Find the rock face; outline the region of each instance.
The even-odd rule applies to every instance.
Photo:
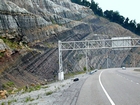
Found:
[[[16,50],[18,53],[12,53],[14,63],[8,63],[8,67],[5,67],[3,71],[1,68],[0,84],[4,84],[8,81],[13,81],[17,86],[21,86],[32,83],[36,83],[41,82],[47,79],[50,80],[57,79],[58,67],[58,48],[57,46],[58,40],[64,41],[79,40],[83,40],[87,39],[91,40],[107,38],[115,37],[126,36],[136,37],[136,35],[117,24],[109,21],[103,18],[94,15],[94,14],[88,7],[84,7],[73,3],[69,0],[0,0],[0,38],[5,38],[14,41],[25,46],[21,49],[11,48],[13,52]],[[107,59],[106,58],[106,54],[112,54],[109,59],[110,64],[109,67],[120,67],[127,56],[128,52],[125,57],[119,53],[108,50],[103,50],[101,51],[97,50],[95,51],[91,51],[88,55],[90,59],[88,63],[90,68],[105,68]],[[85,64],[85,56],[83,52],[77,51],[65,51],[63,53],[64,69],[65,73],[73,71],[82,71]],[[8,62],[12,62],[10,59]],[[0,46],[2,50],[1,43],[0,45]]]
[[[4,52],[6,50],[4,49],[8,49],[6,45],[2,39],[0,39],[0,52]]]

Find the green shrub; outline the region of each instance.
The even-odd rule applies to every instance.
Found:
[[[50,91],[46,93],[47,96],[52,94],[54,92]]]
[[[15,86],[14,82],[10,81],[4,84],[2,84],[2,88],[5,88],[3,89]]]
[[[1,104],[2,105],[6,105],[3,101]]]
[[[34,99],[29,96],[30,97],[26,97],[25,102],[33,101]]]
[[[85,67],[83,67],[83,70],[86,71],[88,69]]]
[[[37,90],[41,89],[41,85],[37,85],[33,88],[36,90]]]
[[[11,48],[15,48],[13,49],[17,48],[21,48],[21,46],[17,43],[19,42],[12,41],[12,40],[1,37],[0,38],[1,39],[2,39],[6,45],[7,45]]]
[[[6,85],[10,87],[14,86],[14,82],[8,81],[10,82],[5,83],[8,84]]]
[[[11,103],[16,102],[17,102],[16,98],[15,100],[10,100],[8,101],[8,105],[11,105]]]
[[[0,58],[4,56],[4,52],[0,52]]]

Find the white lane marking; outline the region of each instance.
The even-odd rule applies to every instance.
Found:
[[[107,92],[102,84],[101,79],[101,74],[104,72],[102,71],[99,76],[99,82],[104,92],[109,100],[111,104],[111,105],[115,105],[115,104]]]
[[[130,80],[128,78],[124,77],[126,80]],[[129,81],[133,82],[135,81],[131,80]],[[136,83],[138,86],[140,83]],[[119,74],[116,75],[121,76]]]

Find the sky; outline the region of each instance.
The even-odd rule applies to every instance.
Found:
[[[121,15],[125,17],[126,18],[127,16],[130,20],[134,20],[137,22],[135,23],[140,23],[140,0],[94,0],[97,4],[98,2],[98,6],[101,8],[102,8],[103,11],[108,10],[118,11],[120,14]],[[86,0],[89,1],[91,0]]]

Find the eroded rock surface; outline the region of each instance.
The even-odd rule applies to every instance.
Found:
[[[0,84],[4,84],[8,81],[13,81],[16,86],[23,86],[27,84],[34,83],[43,83],[46,78],[48,81],[57,79],[58,67],[58,40],[64,41],[79,40],[83,40],[87,39],[92,40],[107,38],[124,36],[128,36],[135,37],[136,35],[117,24],[111,22],[106,19],[94,15],[94,13],[87,7],[81,6],[73,3],[69,0],[0,0],[0,38],[5,38],[17,43],[23,47],[19,49],[18,47],[11,48],[12,52],[11,57],[13,58],[8,59],[4,64],[3,61],[4,59],[0,61],[0,64],[5,66],[1,69],[0,67],[1,74],[0,78]],[[67,72],[78,71],[82,71],[85,64],[85,56],[83,52],[70,51],[66,51],[63,53],[64,67],[64,71]],[[106,55],[112,51],[108,50],[99,51],[97,50],[89,53],[89,67],[94,68],[106,68]],[[128,51],[125,56],[120,53],[116,53],[115,50],[109,60],[110,64],[110,67],[114,67],[116,65],[120,67],[127,56]],[[0,43],[0,49],[3,49]]]

